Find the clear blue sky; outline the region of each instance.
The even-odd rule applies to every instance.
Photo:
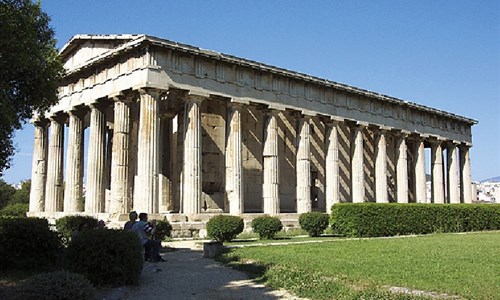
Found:
[[[143,33],[274,65],[389,95],[478,120],[479,124],[473,127],[473,146],[471,153],[473,181],[500,175],[500,1],[421,0],[417,1],[268,1],[88,1],[44,0],[41,6],[51,17],[60,49],[74,34]],[[5,171],[4,179],[11,184],[30,178],[33,143],[33,128],[29,124],[16,135],[18,154],[14,157],[12,169]]]

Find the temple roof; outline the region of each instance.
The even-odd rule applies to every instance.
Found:
[[[333,88],[339,90],[360,95],[371,98],[394,103],[416,109],[441,115],[473,125],[478,123],[476,120],[412,102],[341,83],[278,67],[243,58],[172,41],[143,34],[128,34],[102,35],[83,34],[73,36],[59,51],[64,63],[87,42],[94,42],[106,45],[106,48],[102,48],[93,55],[86,55],[85,60],[77,61],[77,64],[67,68],[67,74],[72,75],[123,53],[142,46],[150,44],[195,55],[256,69],[264,72],[268,72],[295,79]]]

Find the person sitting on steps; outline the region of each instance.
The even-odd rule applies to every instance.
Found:
[[[154,231],[154,224],[148,223],[148,217],[147,213],[139,213],[139,221],[135,223],[132,227],[131,231],[137,234],[144,248],[145,252],[145,260],[149,262],[158,262],[165,261],[159,254],[159,250],[161,246],[161,242],[157,240],[150,239],[150,237]]]
[[[126,222],[123,229],[126,231],[131,231],[133,226],[137,221],[136,221],[138,216],[136,211],[131,211],[129,214],[129,221]]]

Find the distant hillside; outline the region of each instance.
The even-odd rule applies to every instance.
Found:
[[[500,176],[496,176],[498,177],[494,177],[487,179],[482,180],[481,182],[500,182]]]

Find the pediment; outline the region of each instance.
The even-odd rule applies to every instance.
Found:
[[[143,36],[144,35],[76,35],[61,49],[60,54],[62,58],[65,69],[70,70],[82,66],[88,61],[93,59],[130,41]]]

